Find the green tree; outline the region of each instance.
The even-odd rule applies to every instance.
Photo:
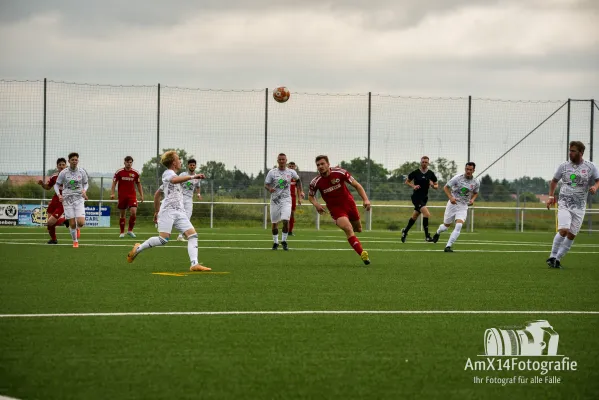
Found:
[[[520,194],[520,201],[522,202],[526,202],[537,203],[540,201],[539,200],[534,193],[530,192],[525,192]]]
[[[409,174],[413,171],[420,168],[420,162],[415,161],[411,162],[408,161],[403,163],[400,167],[392,171],[391,175],[389,179],[390,182],[399,182],[403,183]]]
[[[434,165],[434,169],[432,166],[430,167],[435,173],[438,179],[443,182],[448,182],[451,178],[457,174],[457,164],[452,159],[451,161],[445,158],[438,158],[430,165]]]
[[[350,172],[355,178],[359,182],[364,186],[367,182],[368,168],[368,159],[357,157],[348,162],[343,161],[338,165],[342,168]],[[389,171],[381,164],[377,163],[373,160],[370,160],[370,170],[371,182],[382,182],[386,181],[389,174]]]
[[[160,184],[160,179],[162,175],[166,169],[160,162],[160,156],[156,156],[151,159],[144,164],[142,170],[140,178],[141,182],[144,187],[148,187],[155,188]],[[192,155],[188,155],[185,149],[163,149],[162,154],[168,151],[176,151],[182,163],[182,169],[186,168],[187,160],[194,157]],[[156,170],[158,166],[158,174]]]
[[[484,176],[483,176],[480,182],[479,198],[484,201],[490,201],[492,197],[493,193],[494,187],[493,179],[488,174]]]
[[[492,197],[492,201],[502,202],[506,202],[512,200],[510,192],[507,186],[503,185],[495,185],[493,189]]]

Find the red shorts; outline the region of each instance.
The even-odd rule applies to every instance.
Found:
[[[356,221],[360,220],[360,216],[359,212],[355,203],[351,204],[330,206],[328,204],[327,207],[334,221],[342,217],[347,217],[351,221]]]
[[[135,196],[131,196],[133,197],[119,197],[118,200],[118,206],[117,204],[118,209],[127,209],[138,206],[137,200]]]
[[[56,219],[58,219],[63,215],[64,211],[63,205],[60,201],[56,200],[52,200],[48,206],[47,211],[47,217],[53,216]]]
[[[296,201],[296,197],[294,196],[292,196],[292,211],[295,211],[296,209],[296,205],[297,205]]]

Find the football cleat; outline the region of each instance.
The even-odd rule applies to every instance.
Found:
[[[425,236],[425,241],[428,242],[434,242],[434,240],[431,236],[427,236],[426,238]]]
[[[437,233],[435,233],[435,236],[434,234],[432,238],[433,243],[437,243],[439,239],[440,235]]]
[[[195,265],[190,267],[190,271],[199,272],[204,272],[211,271],[211,268],[200,265],[202,264],[197,264]]]
[[[73,242],[73,248],[78,248],[79,246],[79,242]]]
[[[404,243],[406,242],[407,235],[408,235],[406,231],[405,232],[405,228],[402,228],[402,231],[401,242]]]
[[[364,250],[361,254],[360,256],[365,265],[369,265],[370,263],[368,252]]]
[[[279,245],[278,243],[273,243],[272,250],[277,250]]]
[[[281,242],[281,243],[284,251],[288,251],[288,245],[286,241],[285,241]]]
[[[554,268],[555,263],[556,259],[555,257],[551,257],[546,260],[546,264],[547,264],[549,268]]]
[[[558,269],[560,269],[564,268],[561,264],[560,260],[557,260],[557,258],[554,262],[553,268]]]
[[[137,256],[138,255],[137,250],[141,245],[140,243],[136,243],[133,247],[131,251],[128,253],[127,257],[127,261],[130,263],[132,263]]]
[[[52,240],[52,239],[48,241],[47,244],[58,244],[58,241],[56,240]]]
[[[133,238],[136,238],[136,236],[132,231],[128,231],[127,234],[129,236]]]
[[[123,234],[122,232],[119,236],[119,238],[124,238],[125,236],[124,232]]]
[[[446,246],[448,247],[445,247],[444,252],[454,252],[450,246]]]
[[[183,235],[179,235],[177,238],[177,241],[186,241],[186,239]]]

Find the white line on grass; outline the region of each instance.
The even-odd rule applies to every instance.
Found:
[[[0,395],[0,400],[19,400],[19,399],[11,397],[4,396]]]
[[[307,310],[303,311],[219,311],[163,312],[125,312],[103,313],[60,313],[38,314],[0,314],[0,318],[40,318],[63,317],[101,317],[124,316],[198,316],[231,315],[377,315],[384,314],[389,315],[393,314],[400,315],[449,314],[453,314],[457,315],[464,314],[542,314],[599,315],[599,311],[567,311],[557,310],[547,311],[495,310],[491,311],[487,310],[349,310]]]
[[[547,253],[547,250],[489,250],[461,249],[455,252],[464,253]],[[265,251],[272,252],[271,247],[244,247],[222,246],[198,246],[198,249],[229,250],[244,250]],[[443,252],[443,249],[440,247],[436,249],[416,249],[412,248],[398,249],[372,249],[371,252]],[[50,248],[56,246],[64,246],[71,247],[72,243],[62,243],[51,245],[45,243],[33,242],[16,242],[0,241],[0,244],[17,245],[44,246]],[[290,251],[355,251],[350,248],[291,248]],[[121,247],[132,248],[131,244],[105,244],[85,243],[79,242],[79,247]],[[174,244],[176,245],[162,246],[158,249],[179,249],[187,246],[185,245]],[[569,254],[599,254],[599,251],[570,251]]]

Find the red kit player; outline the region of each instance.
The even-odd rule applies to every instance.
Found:
[[[136,185],[140,195],[140,202],[143,202],[144,199],[142,186],[139,179],[140,175],[139,172],[132,168],[133,159],[130,155],[124,158],[124,168],[120,169],[115,173],[111,189],[111,199],[114,199],[116,186],[118,185],[118,208],[120,212],[119,227],[120,225],[120,239],[126,235],[124,231],[126,219],[125,220],[126,210],[129,209],[130,214],[127,234],[132,237],[137,237],[132,231],[135,225],[137,208],[138,204],[135,189]]]
[[[51,239],[46,244],[57,244],[56,229],[56,225],[61,225],[65,223],[63,204],[59,200],[58,196],[54,194],[47,208],[47,228]],[[65,168],[67,163],[65,158],[58,158],[56,162],[56,167],[57,171],[51,176],[46,185],[41,179],[37,183],[46,190],[51,190],[54,186],[60,172]]]

